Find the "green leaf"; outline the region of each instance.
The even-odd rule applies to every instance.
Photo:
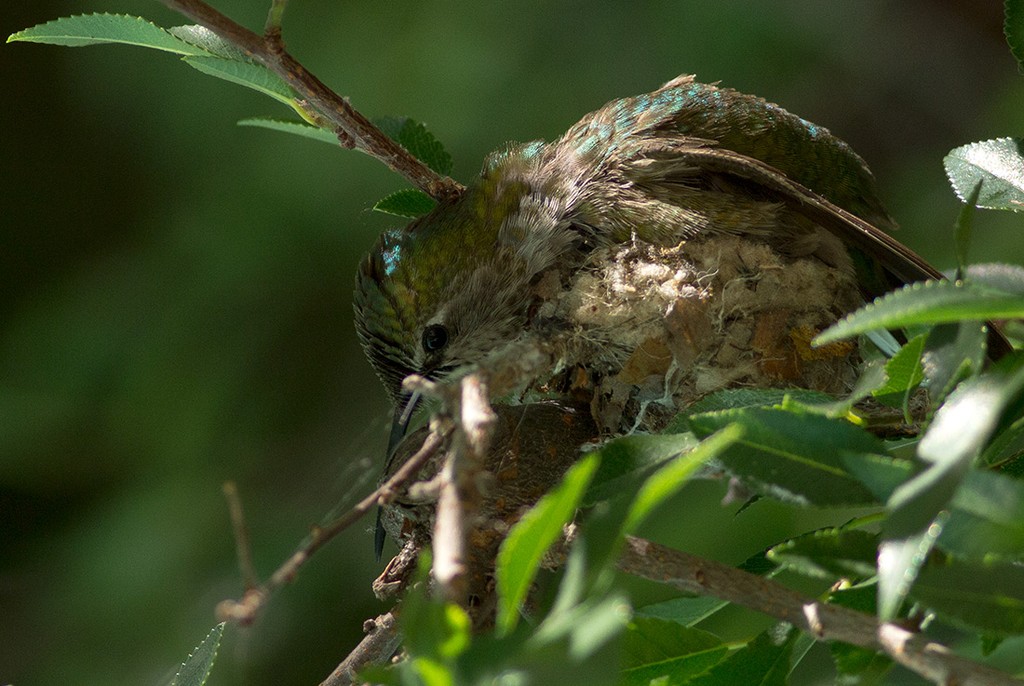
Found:
[[[719,460],[729,471],[755,492],[799,504],[830,505],[868,504],[876,502],[871,493],[848,472],[842,462],[845,453],[884,453],[884,447],[879,440],[865,431],[847,422],[815,414],[777,409],[747,408],[691,416],[691,423],[698,436],[706,436],[734,422],[740,424],[744,430],[743,436],[721,453]]]
[[[705,631],[686,627],[674,622],[651,618],[638,617],[631,622],[626,633],[622,651],[623,667],[620,684],[627,686],[646,686],[654,679],[664,679],[663,684],[683,684],[693,677],[705,672],[719,662],[729,650],[719,638]]]
[[[850,473],[871,492],[878,502],[885,502],[890,498],[895,489],[909,478],[913,471],[913,464],[909,461],[875,454],[848,453],[843,455],[843,464]]]
[[[238,61],[254,63],[253,58],[237,46],[226,41],[209,29],[200,25],[182,25],[169,28],[167,32],[184,41],[216,56]]]
[[[438,665],[448,665],[469,649],[471,642],[471,619],[460,606],[428,597],[425,583],[420,583],[404,599],[400,620],[405,647],[414,658],[425,659]],[[431,560],[429,554],[420,559],[423,570],[429,569]],[[420,572],[425,581],[426,572]]]
[[[947,620],[992,635],[1024,634],[1024,566],[1002,561],[978,562],[950,559],[944,564],[927,565],[921,569],[917,581],[911,591],[911,596]]]
[[[708,672],[690,681],[693,686],[734,686],[739,683],[748,686],[786,686],[789,672],[793,646],[801,632],[788,625],[780,624],[763,632],[741,649],[734,651],[725,659],[716,665]]]
[[[409,118],[401,117],[382,117],[373,122],[387,135],[398,143],[414,156],[436,172],[443,175],[448,175],[452,168],[452,160],[442,143],[429,132],[424,125]]]
[[[833,641],[828,644],[839,675],[838,684],[853,686],[874,686],[880,683],[894,663],[883,653],[858,647],[837,641]],[[876,588],[874,584],[865,583],[855,586],[832,590],[828,595],[828,603],[871,615],[876,614]]]
[[[979,558],[991,556],[1002,556],[1013,559],[1024,559],[1024,482],[1004,475],[988,471],[971,470],[954,497],[950,516],[943,529],[937,544],[941,548],[963,556]]]
[[[733,423],[702,441],[697,447],[669,462],[649,477],[643,484],[634,498],[622,529],[623,534],[633,533],[639,525],[657,506],[676,493],[691,476],[706,462],[719,456],[743,435],[742,427]],[[662,436],[656,438],[669,438]]]
[[[518,619],[520,606],[524,600],[545,552],[561,535],[564,524],[571,520],[599,464],[599,458],[593,453],[583,458],[568,470],[560,485],[543,497],[512,529],[500,548],[496,562],[496,574],[498,597],[498,611],[496,624],[499,634],[505,635],[514,628]]]
[[[726,601],[707,596],[675,598],[636,609],[636,617],[648,617],[666,620],[690,627],[709,617],[728,605]]]
[[[428,213],[436,207],[436,201],[425,193],[417,189],[408,188],[397,191],[378,201],[372,209],[379,212],[403,217],[416,218]]]
[[[298,96],[283,79],[262,65],[250,62],[241,62],[231,59],[214,56],[202,56],[198,57],[182,57],[185,63],[203,73],[250,88],[273,98],[299,111],[297,103]]]
[[[924,377],[921,359],[927,336],[923,334],[910,339],[885,365],[886,383],[872,392],[873,397],[888,406],[903,410],[907,423],[911,421],[909,410],[909,399]]]
[[[981,371],[985,362],[986,342],[986,326],[978,321],[966,321],[958,323],[939,324],[929,332],[922,358],[923,370],[933,405],[941,403],[956,384],[965,378]]]
[[[967,255],[973,229],[973,219],[977,203],[983,184],[983,180],[978,180],[975,184],[965,200],[958,215],[954,230],[957,266],[955,281],[962,281],[967,265]]]
[[[958,197],[964,202],[968,202],[976,186],[982,182],[982,187],[976,203],[979,208],[1024,211],[1024,156],[1022,152],[1023,140],[1014,138],[1000,138],[986,141],[972,143],[953,149],[944,159],[946,173]]]
[[[1024,417],[1023,415],[998,432],[984,452],[981,460],[984,464],[991,465],[1001,464],[1005,458],[1011,458],[1018,451],[1024,448]]]
[[[333,132],[302,122],[260,117],[242,119],[236,123],[240,126],[263,128],[283,132],[326,143],[336,147],[339,145],[339,140]]]
[[[929,281],[911,284],[888,294],[852,313],[824,331],[814,341],[815,346],[825,344],[877,329],[889,329],[954,322],[1024,317],[1024,300],[1019,295],[1006,293],[968,283],[957,284],[949,281]]]
[[[936,518],[936,524],[916,534],[901,539],[884,540],[879,547],[878,558],[878,616],[883,621],[890,621],[895,618],[903,602],[942,529],[942,523],[945,517],[941,515]]]
[[[162,28],[140,17],[103,13],[67,17],[54,20],[20,31],[9,36],[7,42],[21,41],[43,43],[74,47],[102,44],[124,44],[151,48],[187,56],[209,56],[207,51],[181,40]]]
[[[1024,73],[1024,0],[1006,0],[1004,6],[1004,33],[1011,51],[1017,61],[1019,71]]]
[[[773,547],[768,554],[770,560],[806,575],[829,579],[870,577],[875,574],[878,540],[878,536],[865,531],[830,528],[808,533]]]
[[[1008,293],[1013,293],[1024,297],[1024,267],[1018,265],[1002,263],[971,264],[967,269],[967,279],[976,284]]]
[[[214,627],[201,642],[193,650],[182,664],[172,681],[170,686],[202,686],[206,683],[216,658],[218,648],[224,631],[225,623],[223,622]]]
[[[1007,358],[986,374],[963,382],[939,409],[927,431],[918,445],[918,456],[927,464],[926,468],[894,491],[888,503],[892,512],[886,524],[886,538],[902,538],[918,532],[929,525],[934,517],[952,498],[962,478],[991,438],[1007,406],[1019,398],[1024,390],[1024,358]]]
[[[596,451],[600,456],[600,464],[584,500],[584,504],[589,505],[628,493],[634,493],[646,478],[667,461],[691,450],[699,444],[699,439],[689,433],[661,435],[645,435],[637,434],[613,439]]]

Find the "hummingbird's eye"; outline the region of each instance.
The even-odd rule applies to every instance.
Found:
[[[423,332],[422,337],[422,347],[428,353],[435,353],[439,351],[447,345],[449,338],[449,334],[447,328],[439,324],[434,324],[426,327]]]

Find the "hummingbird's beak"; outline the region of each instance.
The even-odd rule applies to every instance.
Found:
[[[413,414],[422,396],[418,390],[406,396],[404,394],[396,405],[391,427],[386,455],[386,463],[385,474],[390,470],[392,461],[398,446],[405,436]],[[374,545],[376,560],[380,562],[386,537],[381,518],[381,508],[378,507],[374,539]]]
[[[422,396],[418,390],[401,399],[396,405],[391,427],[387,451],[387,459],[389,464],[394,455],[395,451],[406,433],[413,414]]]

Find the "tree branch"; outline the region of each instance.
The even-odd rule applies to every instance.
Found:
[[[895,624],[888,623],[879,625],[875,617],[836,605],[823,603],[765,578],[710,560],[704,559],[639,538],[627,537],[623,553],[618,562],[619,570],[635,576],[665,584],[682,591],[719,598],[790,623],[819,640],[835,640],[886,653],[901,665],[936,683],[963,686],[1019,686],[1022,682],[1002,672],[953,654],[945,647]]]
[[[382,162],[439,202],[456,197],[465,189],[453,179],[436,173],[390,138],[340,96],[325,85],[287,52],[280,37],[280,21],[285,3],[278,0],[272,7],[267,24],[267,35],[261,36],[240,25],[201,0],[159,0],[165,5],[212,31],[224,40],[235,45],[281,77],[333,126],[342,146],[359,149]]]
[[[384,663],[398,650],[401,640],[396,617],[397,611],[393,608],[391,611],[366,622],[363,627],[367,634],[358,645],[319,686],[349,686],[354,683],[357,672],[368,665]]]

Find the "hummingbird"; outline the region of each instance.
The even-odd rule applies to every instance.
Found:
[[[480,366],[522,341],[561,338],[566,342],[559,367],[588,375],[594,395],[622,396],[608,425],[613,428],[629,397],[671,395],[686,385],[698,394],[715,384],[687,379],[687,368],[722,366],[726,349],[736,341],[747,359],[761,327],[733,314],[726,301],[734,283],[744,287],[749,311],[757,311],[758,302],[790,296],[788,304],[776,307],[792,330],[801,321],[817,331],[860,304],[900,285],[943,276],[887,233],[897,227],[879,199],[875,179],[863,159],[833,133],[761,98],[681,75],[651,93],[615,100],[585,116],[557,140],[508,144],[487,156],[478,178],[460,196],[444,201],[403,228],[385,231],[357,270],[354,301],[356,328],[363,348],[395,406],[389,453],[405,433],[419,395],[403,390],[402,379],[413,373],[435,381]],[[793,319],[805,300],[821,299],[826,314]],[[731,372],[717,375],[722,385],[763,382]],[[708,347],[724,321],[735,322],[735,331]],[[662,360],[630,375],[623,376],[641,357]],[[780,280],[809,269],[797,286]],[[760,285],[772,279],[777,288],[760,296]],[[640,388],[653,377],[657,388]],[[823,376],[836,377],[834,365]],[[787,380],[807,385],[796,375]]]

